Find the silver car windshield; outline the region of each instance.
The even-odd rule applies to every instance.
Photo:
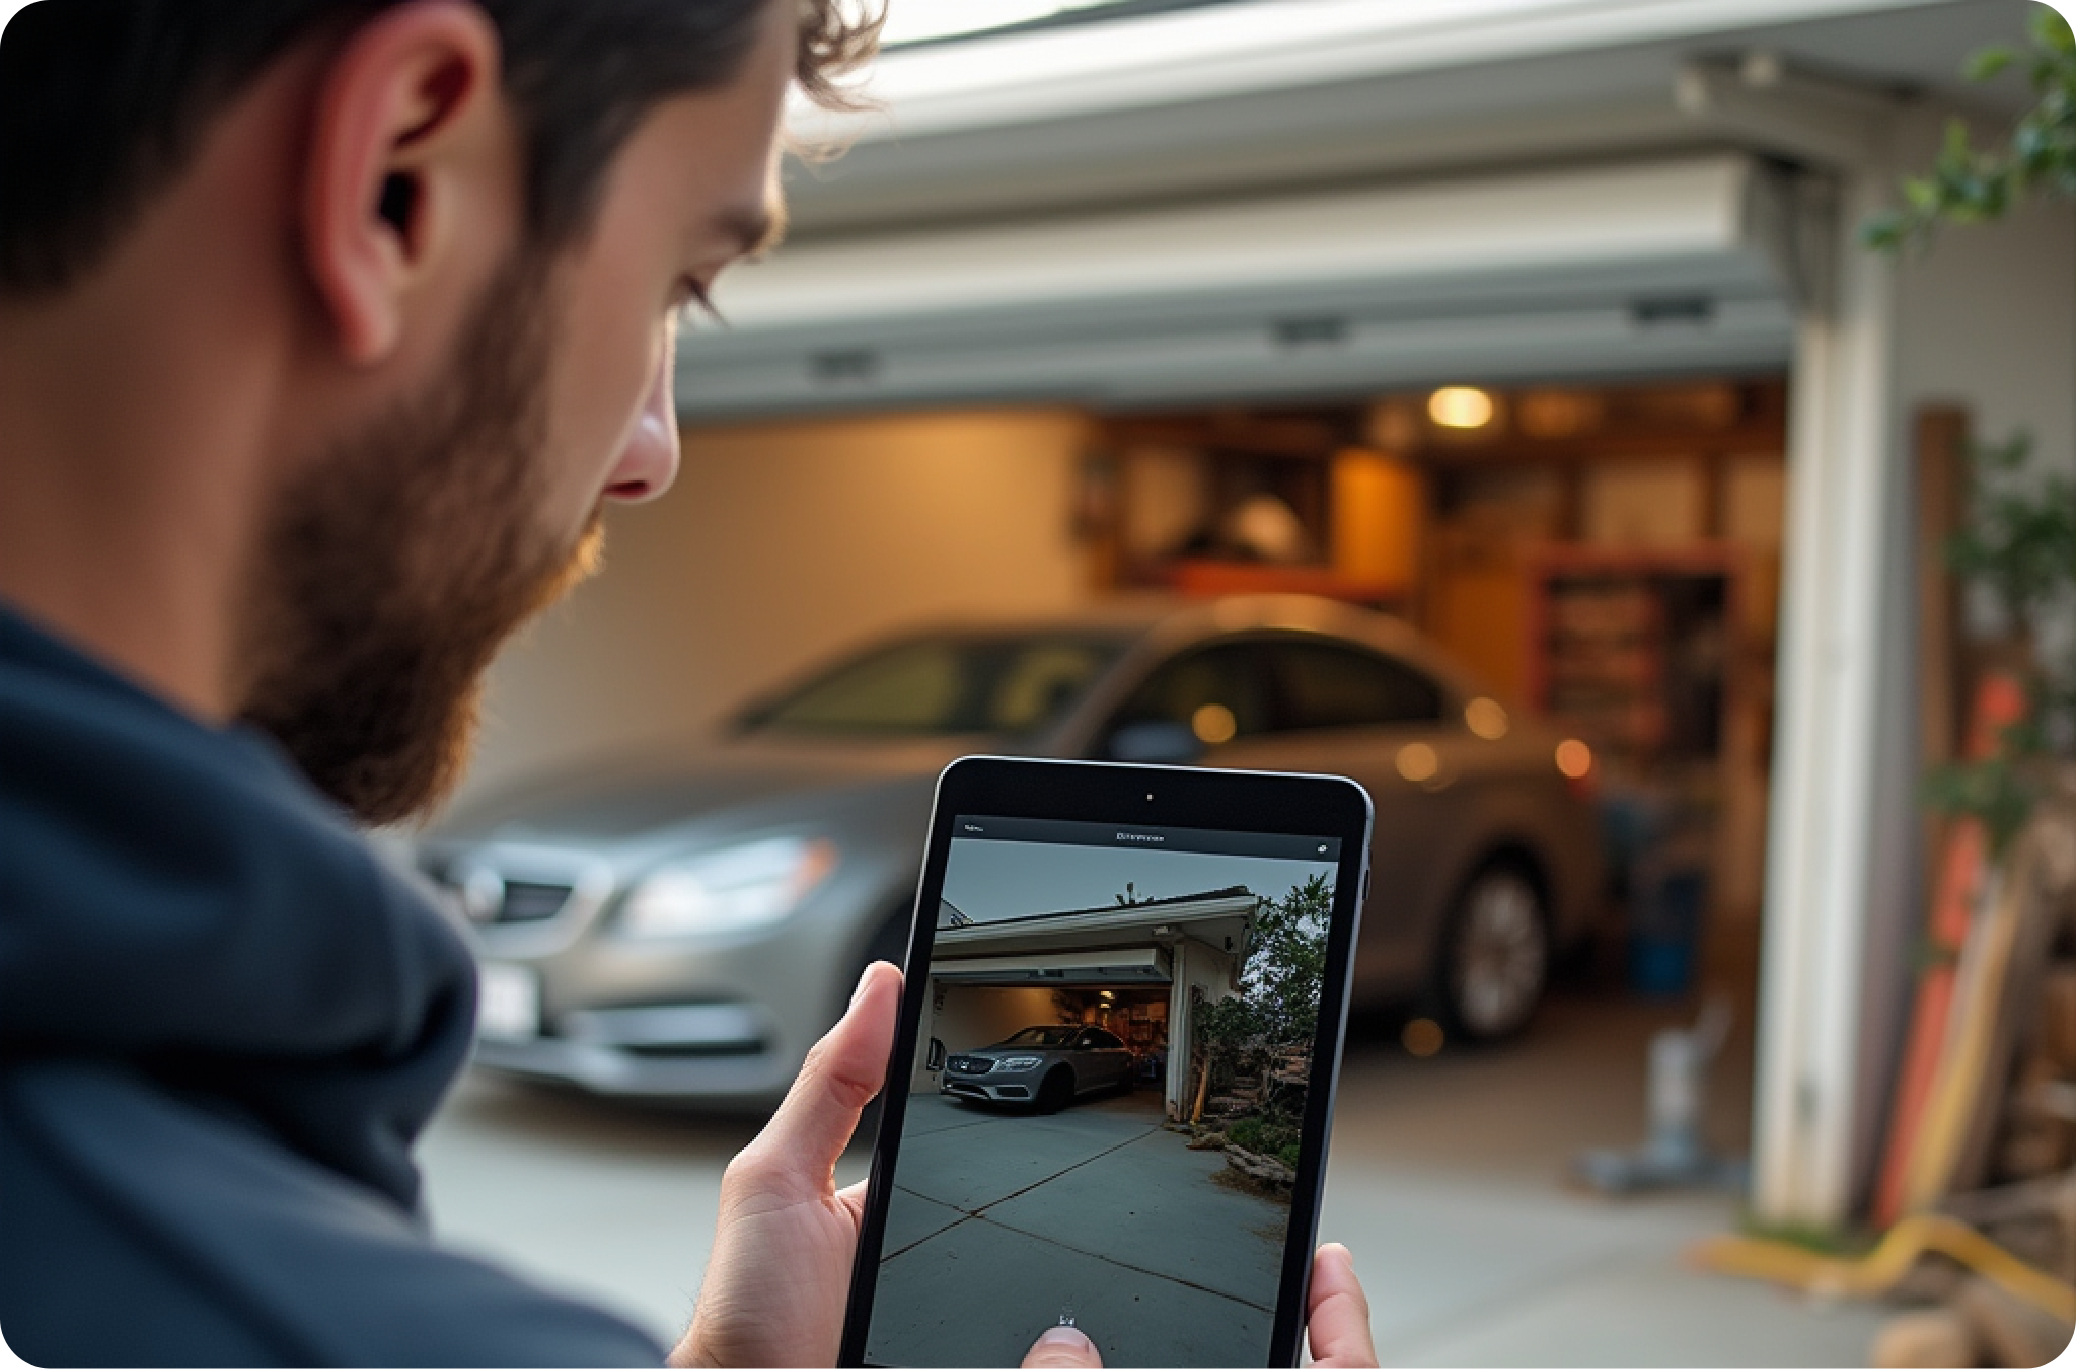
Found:
[[[1070,1026],[1030,1027],[1020,1030],[1000,1044],[1009,1045],[1060,1047],[1070,1045],[1083,1028]]]
[[[1125,641],[1083,634],[1003,637],[948,636],[907,640],[851,658],[780,699],[752,712],[743,721],[750,728],[797,732],[896,735],[1018,734],[1039,730],[1061,716],[1124,650]]]

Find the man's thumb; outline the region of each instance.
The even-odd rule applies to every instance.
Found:
[[[1042,1334],[1022,1362],[1024,1369],[1101,1369],[1102,1361],[1099,1351],[1088,1336],[1073,1326],[1062,1325],[1051,1328]]]
[[[792,1187],[792,1181],[817,1190],[827,1186],[835,1163],[853,1135],[862,1111],[882,1086],[900,1004],[902,976],[892,965],[877,961],[866,969],[846,1013],[812,1050],[800,1074],[772,1120],[745,1151],[745,1157],[755,1156],[763,1187]]]

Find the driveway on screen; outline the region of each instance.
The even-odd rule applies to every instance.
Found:
[[[1108,1364],[1257,1360],[1266,1354],[1288,1209],[1284,1204],[1213,1181],[1227,1167],[1218,1152],[1190,1152],[1184,1135],[1163,1129],[1159,1095],[1151,1093],[1077,1104],[1053,1115],[1004,1110],[921,1093],[909,1100],[896,1192],[888,1214],[870,1352],[874,1359],[915,1364],[1016,1363],[1039,1331],[1069,1316],[1096,1340]]]

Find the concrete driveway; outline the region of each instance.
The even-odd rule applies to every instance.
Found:
[[[990,1109],[927,1094],[910,1098],[895,1199],[890,1207],[868,1356],[878,1362],[921,1365],[1017,1364],[1039,1331],[1070,1314],[1096,1338],[1107,1365],[1264,1362],[1288,1211],[1285,1205],[1213,1181],[1227,1166],[1216,1152],[1190,1152],[1182,1135],[1163,1129],[1158,1095],[1150,1093],[1080,1104],[1050,1116]]]
[[[1373,1307],[1373,1324],[1386,1365],[1805,1366],[1864,1364],[1869,1339],[1891,1312],[1881,1306],[1796,1298],[1764,1285],[1699,1272],[1681,1259],[1691,1241],[1736,1228],[1740,1202],[1729,1194],[1667,1194],[1618,1203],[1579,1194],[1561,1182],[1568,1159],[1580,1146],[1632,1144],[1644,1131],[1645,1052],[1651,1031],[1692,1017],[1689,1009],[1606,1001],[1560,994],[1526,1038],[1504,1049],[1410,1058],[1396,1044],[1396,1025],[1356,1024],[1341,1089],[1320,1237],[1349,1243]],[[463,1081],[419,1147],[436,1232],[553,1288],[621,1310],[668,1343],[682,1333],[713,1239],[722,1171],[756,1124],[522,1088],[480,1074]],[[1749,1132],[1750,1034],[1736,1033],[1711,1083],[1711,1140],[1733,1153]],[[1125,1262],[1136,1228],[1178,1216],[1126,1201],[1132,1219],[1101,1224],[1099,1245],[1077,1230],[1071,1250]],[[1052,1119],[935,1109],[939,1120],[1050,1126],[1127,1108],[1124,1102],[1082,1103]],[[1099,1296],[1075,1305],[1082,1327],[1114,1346],[1110,1323],[1145,1306]],[[1011,1305],[1008,1289],[953,1287],[982,1318]],[[995,1352],[933,1353],[925,1358],[1016,1365],[1029,1339]],[[1194,1353],[1199,1364],[1262,1362],[1261,1354],[1229,1344]],[[866,1177],[869,1135],[838,1163],[839,1185]],[[1015,1315],[1055,1321],[1060,1307],[1014,1304]],[[1216,1155],[1179,1151],[1177,1162],[1215,1170]],[[1156,1119],[1147,1112],[1124,1133],[1152,1133]],[[1181,1137],[1159,1132],[1143,1144],[1179,1145]]]

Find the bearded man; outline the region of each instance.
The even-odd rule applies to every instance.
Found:
[[[373,858],[356,825],[408,819],[437,802],[463,765],[481,673],[507,634],[594,566],[601,505],[661,495],[678,464],[671,344],[678,315],[775,234],[774,151],[789,85],[835,102],[833,78],[869,55],[877,24],[829,0],[42,0],[0,34],[0,1206],[0,1334],[36,1363],[658,1363],[666,1350],[616,1319],[440,1249],[426,1231],[411,1148],[469,1048],[475,981],[466,949],[426,901]],[[729,1167],[719,1237],[676,1363],[827,1364],[835,1352],[863,1195],[833,1190],[832,1167],[884,1075],[900,974],[874,965],[765,1132]],[[1314,1348],[1325,1363],[1369,1355],[1362,1298],[1338,1251],[1315,1279]],[[1031,1362],[1094,1363],[1085,1336],[1062,1330],[1043,1339]]]

